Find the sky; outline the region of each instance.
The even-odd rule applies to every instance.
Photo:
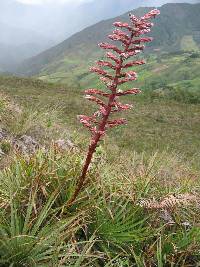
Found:
[[[73,34],[101,20],[117,16],[140,6],[159,6],[168,2],[183,2],[183,0],[0,0],[0,34],[1,32],[0,45],[2,42],[11,45],[19,45],[27,43],[38,43],[47,44],[47,48],[66,39]],[[199,2],[200,0],[184,0],[188,3]]]
[[[25,4],[34,5],[47,5],[51,4],[56,5],[73,4],[79,5],[80,4],[88,2],[94,2],[94,0],[15,0],[17,1]],[[165,2],[174,2],[176,1],[172,0],[165,1],[159,0],[152,1],[146,0],[147,5],[149,5],[148,1],[149,3],[154,2],[157,4],[155,5],[160,5],[164,3]],[[187,1],[187,0],[185,2],[194,2],[196,1],[189,0]],[[132,2],[134,3],[135,2],[136,4],[136,1],[133,0]],[[144,2],[138,0],[137,2]],[[176,2],[183,2],[178,0]],[[126,1],[127,0],[123,1],[126,2]],[[110,0],[106,0],[108,1]],[[198,2],[197,0],[196,2]]]
[[[8,69],[14,64],[20,63],[25,59],[34,56],[63,41],[75,33],[102,20],[115,17],[124,13],[132,10],[140,6],[147,6],[158,7],[166,3],[172,2],[182,2],[184,1],[189,3],[200,2],[200,0],[0,0],[0,71]]]
[[[68,37],[78,31],[103,19],[114,17],[139,6],[159,6],[168,2],[183,2],[184,0],[111,0],[0,0],[0,22],[10,26],[14,26],[16,28],[22,28],[37,32],[38,34],[58,42]],[[191,3],[199,0],[185,0],[187,2]]]
[[[24,4],[35,5],[47,5],[51,4],[55,5],[56,3],[56,5],[73,4],[77,5],[88,2],[92,2],[94,0],[18,0],[16,1],[20,2]]]

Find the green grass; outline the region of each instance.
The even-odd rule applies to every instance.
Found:
[[[198,158],[200,147],[199,134],[200,136],[200,111],[199,102],[192,104],[190,99],[186,94],[185,99],[180,98],[178,93],[174,96],[163,94],[154,93],[145,92],[139,96],[124,99],[124,101],[135,105],[133,110],[122,115],[128,117],[128,125],[110,131],[104,142],[104,147],[109,153],[111,158],[119,154],[128,153],[132,154],[135,151],[139,153],[145,152],[150,154],[156,151],[163,151],[168,150],[182,155],[186,158],[195,158],[197,167],[199,164]],[[87,102],[83,97],[82,88],[71,87],[61,84],[53,84],[31,79],[27,79],[11,77],[0,77],[0,90],[5,93],[11,96],[16,102],[25,107],[25,109],[21,116],[17,116],[17,119],[12,119],[8,124],[13,126],[10,129],[16,133],[20,130],[31,132],[31,122],[36,125],[38,120],[44,129],[48,125],[50,120],[53,127],[59,124],[61,128],[70,135],[80,135],[81,143],[85,145],[88,141],[87,131],[84,130],[77,119],[77,115],[82,114],[90,114],[95,107]],[[49,132],[56,132],[50,126]],[[45,135],[40,131],[42,139]],[[198,78],[194,80],[198,84]]]
[[[181,49],[183,50],[190,51],[188,50],[193,51],[191,50],[195,51],[199,49],[199,48],[197,44],[194,40],[192,35],[187,35],[183,37],[181,41]]]
[[[190,53],[186,51],[168,54],[169,53],[165,53],[156,55],[152,55],[147,58],[147,64],[143,66],[135,68],[139,75],[138,81],[134,84],[139,86],[143,89],[153,89],[157,88],[173,83],[178,83],[184,80],[192,80],[197,78],[198,76],[200,65],[200,57],[198,52],[191,52],[189,49]],[[89,73],[89,67],[93,65],[97,57],[102,58],[103,54],[99,52],[98,54],[96,53],[93,58],[89,57],[89,59],[86,57],[80,59],[79,63],[77,63],[77,58],[71,58],[69,54],[65,59],[65,65],[59,69],[55,71],[52,65],[52,72],[42,72],[38,77],[45,81],[56,82],[61,82],[69,85],[70,86],[80,86],[83,88],[90,86],[99,86],[99,83],[97,79],[93,74]]]
[[[20,155],[16,155],[12,163],[7,168],[0,172],[0,263],[0,267],[41,266],[83,267],[90,266],[126,267],[141,266],[166,266],[173,263],[177,266],[192,263],[194,267],[200,260],[199,250],[200,234],[198,225],[199,219],[199,183],[198,174],[191,169],[188,163],[175,155],[163,154],[155,154],[149,158],[145,155],[136,154],[124,162],[124,157],[118,157],[113,165],[107,164],[105,157],[101,156],[101,161],[93,162],[88,175],[90,182],[73,205],[69,208],[66,204],[74,189],[75,183],[80,173],[84,154],[70,151],[60,152],[49,146],[49,152],[40,151],[35,155],[28,159]],[[169,225],[162,218],[162,209],[144,208],[140,203],[156,201],[160,202],[170,196],[177,199],[168,203],[174,208],[168,210],[174,225]],[[188,199],[180,205],[180,196],[190,196],[196,199],[190,203]],[[188,226],[184,226],[185,222]]]
[[[78,254],[72,244],[71,239],[81,229],[83,221],[86,222],[86,215],[84,210],[66,215],[59,215],[61,214],[80,169],[80,157],[71,154],[59,156],[55,154],[53,149],[47,154],[42,151],[38,152],[36,156],[28,161],[24,158],[18,155],[11,167],[0,173],[0,203],[1,207],[0,218],[0,266],[64,266],[80,266],[84,260],[84,256]],[[90,249],[86,242],[80,242],[80,245],[83,249],[82,254],[88,254],[88,260],[90,257],[89,253]],[[67,264],[71,258],[70,265]]]
[[[112,25],[116,20],[128,22],[128,18],[127,13],[115,18],[104,20],[77,33],[58,45],[43,53],[23,63],[16,69],[16,73],[23,75],[38,75],[45,79],[56,82],[70,82],[72,78],[75,82],[80,72],[83,74],[87,72],[89,65],[92,65],[95,60],[102,57],[103,53],[99,48],[97,44],[103,41],[107,41],[109,40],[105,37],[112,32],[114,28]],[[200,41],[198,29],[199,27],[199,19],[200,5],[198,4],[193,5],[183,4],[173,4],[165,5],[159,8],[161,15],[156,18],[154,26],[150,35],[154,38],[153,42],[149,44],[150,50],[148,51],[163,52],[171,52],[183,50],[186,51],[193,51],[200,48]],[[140,8],[132,11],[137,16],[142,16],[150,10],[149,8]]]
[[[134,109],[127,113],[128,125],[112,130],[98,148],[88,174],[88,183],[71,207],[65,205],[72,195],[81,171],[89,136],[77,120],[77,114],[90,114],[95,107],[87,103],[82,94],[83,86],[82,82],[69,84],[50,83],[34,79],[0,76],[0,126],[16,137],[27,133],[46,145],[48,151],[39,151],[30,157],[24,156],[18,153],[13,154],[12,147],[8,147],[9,140],[0,144],[6,153],[7,164],[1,161],[0,182],[0,267],[17,267],[28,266],[49,267],[54,266],[65,267],[99,267],[196,266],[200,263],[199,194],[200,108],[197,70],[199,62],[198,54],[177,54],[173,56],[162,55],[161,62],[155,57],[151,56],[149,64],[144,68],[140,68],[141,77],[137,84],[143,87],[143,94],[130,98],[125,97],[124,102],[134,103]],[[60,152],[51,142],[51,139],[70,138],[79,148]],[[193,68],[186,79],[180,80],[185,70],[189,70],[189,66]],[[87,75],[81,77],[87,84],[89,80]],[[95,77],[91,75],[92,84],[96,83]],[[191,91],[187,88],[191,83]],[[178,66],[182,66],[183,73]]]

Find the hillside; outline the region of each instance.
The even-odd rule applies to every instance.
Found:
[[[199,134],[200,136],[200,95],[196,94],[192,97],[189,95],[184,95],[181,99],[178,93],[176,94],[163,97],[163,94],[149,94],[149,92],[144,93],[139,96],[127,99],[127,102],[134,104],[135,108],[126,114],[124,114],[128,120],[128,125],[111,131],[106,139],[105,149],[110,152],[110,156],[126,153],[126,155],[132,154],[133,152],[142,153],[144,150],[146,154],[150,155],[156,151],[167,151],[171,153],[180,153],[181,157],[190,158],[199,165],[199,158],[194,155],[199,155],[200,145]],[[65,85],[53,83],[49,83],[38,80],[27,78],[6,77],[0,76],[0,92],[9,95],[20,105],[27,107],[27,115],[18,118],[10,126],[13,132],[14,126],[17,122],[20,126],[19,131],[23,131],[24,127],[31,124],[33,114],[37,114],[42,110],[47,114],[49,107],[57,114],[52,116],[58,125],[59,120],[66,128],[69,133],[73,135],[79,135],[78,139],[83,143],[88,139],[87,134],[77,120],[77,114],[89,114],[94,107],[91,105],[87,105],[86,100],[82,97],[82,93],[75,87],[69,87]],[[43,117],[39,115],[34,119],[37,126],[39,118]],[[195,96],[199,101],[193,101]],[[49,114],[49,122],[51,122],[51,117]],[[26,134],[31,132],[26,130]]]
[[[56,81],[66,81],[66,76],[69,75],[73,80],[73,77],[83,76],[87,73],[88,65],[90,65],[93,60],[102,55],[97,46],[100,41],[104,40],[106,35],[112,30],[112,23],[117,20],[127,21],[127,13],[119,17],[103,21],[100,22],[74,35],[65,41],[41,54],[26,61],[20,66],[19,65],[16,72],[21,75],[38,75],[46,79],[49,78]],[[162,51],[197,50],[200,46],[200,20],[199,16],[200,8],[200,4],[165,4],[160,9],[162,16],[159,17],[151,35],[155,38],[150,48],[152,50],[156,49]],[[131,11],[137,15],[145,13],[150,8],[141,8]]]
[[[7,71],[5,70],[11,71],[15,65],[20,63],[24,60],[36,55],[40,53],[55,43],[46,37],[34,31],[9,25],[0,21],[0,31],[1,35],[0,44],[0,71]]]
[[[24,61],[24,60],[29,58],[39,53],[44,50],[49,46],[46,41],[40,43],[36,42],[28,42],[20,45],[10,44],[0,43],[0,72],[7,72],[5,71],[12,72],[16,65],[17,65]]]
[[[83,130],[66,134],[70,126],[64,122],[79,111],[85,112],[88,107],[76,89],[31,79],[22,79],[14,77],[0,77],[0,228],[0,261],[2,267],[13,266],[17,267],[26,266],[48,267],[52,266],[73,267],[93,266],[98,267],[187,266],[198,266],[200,259],[200,208],[199,155],[200,113],[199,104],[189,104],[172,101],[137,98],[137,107],[128,115],[129,125],[113,131],[115,133],[105,139],[97,149],[87,174],[87,182],[81,188],[80,194],[73,198],[82,171],[88,140],[84,145]],[[57,113],[55,107],[57,103],[63,110]]]

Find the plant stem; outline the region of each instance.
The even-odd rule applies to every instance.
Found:
[[[113,86],[112,84],[111,89],[112,92],[109,97],[107,106],[106,110],[106,114],[102,116],[102,120],[99,123],[98,129],[94,136],[92,138],[91,143],[88,149],[88,151],[82,171],[81,176],[80,176],[75,190],[72,196],[68,202],[68,206],[71,206],[76,199],[83,187],[85,183],[87,173],[94,154],[95,152],[101,137],[101,132],[104,132],[105,130],[108,119],[112,110],[112,105],[116,97],[117,90],[118,84],[118,80],[120,76],[123,64],[123,57],[120,56],[120,63],[117,65],[115,74],[113,82]],[[131,33],[130,40],[130,41],[126,46],[123,52],[126,52],[131,44],[133,37],[133,33]]]

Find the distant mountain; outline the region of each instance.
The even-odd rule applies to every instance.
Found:
[[[80,0],[82,1],[76,0],[75,1],[69,0],[42,0],[43,4],[38,4],[32,5],[23,3],[18,0],[0,0],[0,19],[6,23],[14,26],[18,25],[19,28],[25,28],[38,32],[43,35],[44,35],[58,43],[75,33],[102,20],[114,17],[141,6],[160,6],[169,2],[184,2],[193,3],[200,0]],[[37,3],[41,1],[33,0],[31,1]]]
[[[36,43],[45,43],[47,42],[47,38],[46,38],[40,34],[32,30],[19,27],[10,25],[3,22],[0,22],[0,34],[1,32],[0,42],[5,44],[9,44],[11,43],[16,46],[23,44],[35,42]]]
[[[8,25],[0,21],[0,70],[5,70],[9,69],[10,70],[12,66],[18,64],[26,59],[36,55],[41,52],[50,47],[55,43],[47,38],[33,31],[29,30]]]
[[[49,76],[56,81],[60,81],[64,80],[66,76],[71,76],[75,75],[79,78],[86,74],[87,72],[88,65],[90,65],[93,59],[102,55],[102,54],[97,45],[100,41],[105,40],[105,36],[112,31],[112,23],[117,20],[126,21],[127,19],[127,13],[123,15],[112,19],[102,21],[74,35],[60,44],[26,61],[17,68],[17,73],[23,75],[38,75],[44,79]],[[196,50],[200,48],[200,4],[185,4],[168,4],[164,5],[160,8],[161,14],[156,20],[155,26],[151,34],[154,38],[154,40],[149,48],[153,51],[154,49],[164,51],[192,50]],[[131,12],[137,15],[141,15],[150,10],[152,8],[139,8]]]
[[[47,46],[43,46],[42,44],[32,43],[28,43],[20,45],[11,45],[3,43],[0,43],[0,72],[11,71],[13,71],[11,70],[20,63],[29,58],[43,51]]]

